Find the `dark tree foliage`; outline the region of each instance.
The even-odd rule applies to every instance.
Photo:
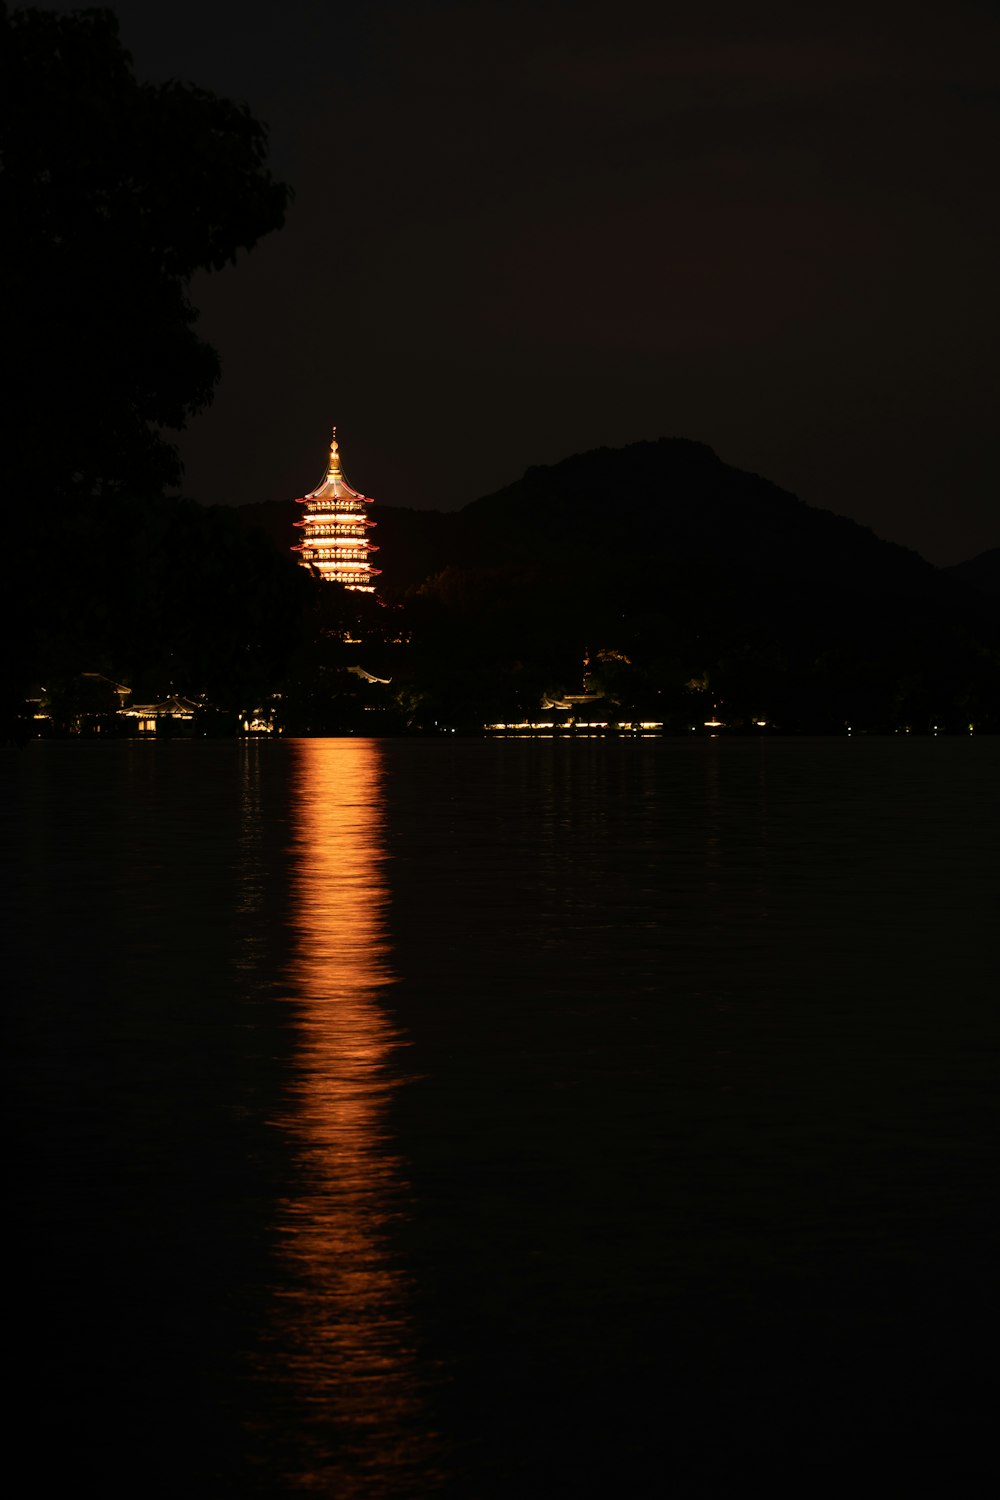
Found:
[[[170,436],[210,402],[219,374],[218,356],[198,335],[188,284],[196,271],[221,268],[282,223],[289,193],[266,168],[266,132],[245,107],[182,83],[139,83],[110,10],[58,15],[31,9],[11,11],[0,1],[0,365],[4,375],[2,483],[7,564],[0,604],[5,667],[0,709],[17,734],[28,689],[74,694],[81,673],[103,673],[145,695],[200,694],[229,710],[276,686],[306,606],[307,580],[292,563],[255,544],[233,518],[162,496],[182,475]]]
[[[0,2],[0,317],[6,370],[4,473],[17,505],[44,479],[46,495],[150,494],[180,480],[180,460],[161,429],[178,430],[209,402],[219,374],[218,357],[195,333],[197,314],[188,297],[188,281],[198,269],[218,269],[282,223],[289,193],[266,169],[266,132],[245,107],[181,82],[154,85],[137,81],[112,12],[100,8],[61,16],[31,9],[11,11]]]
[[[316,587],[302,570],[241,524],[231,510],[170,498],[152,498],[141,504],[115,497],[80,500],[63,517],[62,546],[45,562],[43,578],[18,609],[20,640],[30,644],[31,681],[48,702],[78,696],[80,673],[99,673],[132,688],[132,702],[156,702],[175,694],[205,697],[212,708],[231,715],[260,705],[281,685],[287,662],[308,624]]]

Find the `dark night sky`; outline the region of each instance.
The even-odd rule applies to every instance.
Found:
[[[697,4],[443,3],[437,0],[338,5],[298,0],[255,6],[228,0],[119,0],[123,37],[143,78],[182,77],[245,101],[271,128],[273,166],[297,192],[289,223],[233,269],[195,284],[204,333],[222,352],[225,375],[215,404],[183,440],[189,492],[204,500],[250,501],[299,495],[320,477],[331,421],[339,424],[348,475],[384,503],[451,508],[580,449],[661,436],[700,438],[725,458],[947,564],[997,544],[998,153],[1000,21],[987,4]]]

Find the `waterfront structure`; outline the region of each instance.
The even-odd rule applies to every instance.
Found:
[[[195,715],[207,707],[204,701],[174,694],[162,701],[150,704],[134,704],[127,708],[123,707],[118,710],[118,716],[134,721],[135,731],[139,737],[170,733],[191,737],[195,734]]]
[[[376,523],[365,514],[372,500],[349,486],[342,468],[336,431],[334,426],[326,476],[314,490],[296,500],[305,507],[303,516],[294,523],[302,532],[302,541],[291,549],[300,554],[302,564],[316,569],[324,579],[334,580],[353,590],[374,593],[373,579],[381,572],[369,563],[370,554],[379,549],[369,541],[369,531]]]

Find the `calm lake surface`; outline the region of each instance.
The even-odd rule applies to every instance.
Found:
[[[3,754],[5,854],[13,871],[5,913],[10,1274],[9,1372],[16,1382],[9,1467],[43,1491],[145,1496],[485,1497],[782,1494],[991,1493],[996,1476],[1000,1134],[1000,739],[829,740],[39,743]]]

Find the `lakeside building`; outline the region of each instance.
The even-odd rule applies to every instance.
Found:
[[[305,507],[304,515],[294,523],[302,532],[302,541],[291,549],[299,553],[303,565],[317,570],[323,578],[339,582],[349,589],[374,593],[373,579],[381,572],[369,563],[370,554],[379,549],[369,541],[369,531],[376,523],[366,515],[366,508],[373,501],[349,485],[342,469],[336,431],[334,426],[326,476],[316,488],[296,501]]]

